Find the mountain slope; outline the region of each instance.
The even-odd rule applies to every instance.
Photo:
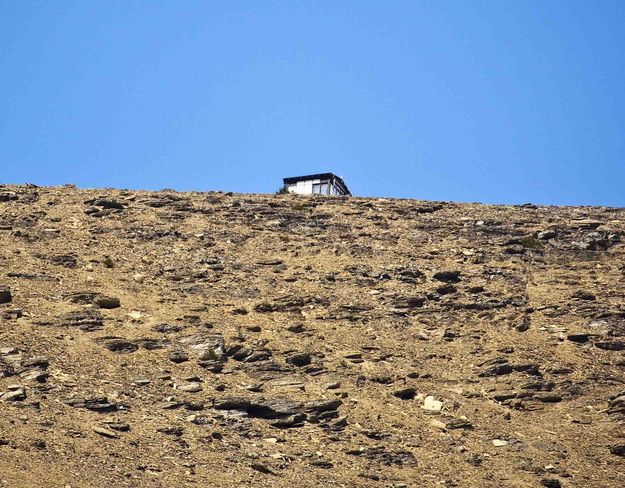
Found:
[[[344,199],[264,195],[88,190],[67,187],[1,186],[0,199],[0,480],[9,486],[307,486],[622,487],[625,464],[625,245],[625,209],[579,207],[493,206],[366,198]]]

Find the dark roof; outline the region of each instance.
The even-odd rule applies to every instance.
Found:
[[[318,179],[325,180],[329,180],[333,181],[336,185],[340,187],[346,195],[352,195],[342,178],[332,173],[318,173],[320,174],[315,174],[300,176],[283,178],[283,182],[285,185],[292,184],[302,181],[313,180]]]

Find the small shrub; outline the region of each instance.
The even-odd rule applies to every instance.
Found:
[[[294,203],[291,208],[296,211],[303,211],[308,209],[309,208],[306,204],[302,203]]]
[[[532,236],[529,236],[522,239],[521,243],[524,248],[531,249],[541,249],[542,247],[542,243]]]

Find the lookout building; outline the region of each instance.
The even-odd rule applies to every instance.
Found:
[[[352,196],[349,189],[341,177],[337,176],[332,173],[323,173],[301,176],[284,178],[283,181],[285,187],[288,192],[292,193],[308,195]]]

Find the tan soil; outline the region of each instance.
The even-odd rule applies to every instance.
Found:
[[[385,199],[94,190],[66,187],[0,186],[0,303],[0,359],[0,483],[12,487],[185,487],[189,486],[414,487],[622,487],[625,483],[625,400],[625,210],[590,207],[493,206]]]

